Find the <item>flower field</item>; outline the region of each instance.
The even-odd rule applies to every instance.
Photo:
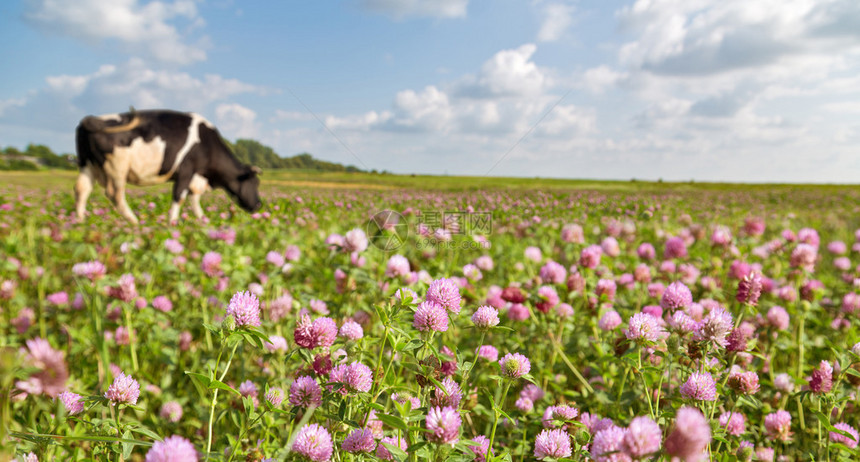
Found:
[[[204,198],[208,219],[166,225],[168,198],[157,190],[135,189],[130,201],[142,224],[131,227],[100,197],[82,222],[73,217],[72,182],[57,181],[44,184],[4,183],[0,193],[0,461],[144,460],[149,461],[575,460],[616,461],[651,460],[858,460],[860,361],[860,192],[846,187],[762,187],[631,185],[526,187],[467,190],[423,184],[323,187],[263,183],[264,210],[246,215],[219,192]]]

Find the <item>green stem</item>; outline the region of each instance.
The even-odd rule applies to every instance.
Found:
[[[651,392],[648,386],[646,378],[644,373],[642,373],[642,349],[640,348],[638,352],[637,358],[638,364],[638,372],[642,380],[649,409],[649,416],[656,421],[656,417],[652,403]]]
[[[558,355],[558,351],[555,349],[553,349],[550,359],[549,371],[552,373]],[[559,327],[558,332],[556,336],[560,341],[562,337],[564,330],[564,325],[563,320],[559,319]],[[548,382],[549,378],[549,374],[546,374],[543,381],[542,388],[546,389]]]
[[[806,313],[805,309],[801,308],[801,313],[796,342],[799,348],[798,357],[796,377],[803,377],[804,353],[804,344],[803,340],[805,327],[805,323]]]
[[[212,443],[212,432],[214,420],[215,406],[216,406],[219,389],[215,389],[210,406],[210,412],[208,426],[208,431],[206,455],[206,460],[208,461],[210,456]],[[236,350],[239,345],[238,341],[232,350],[224,370],[218,380],[222,381],[228,371]],[[216,360],[216,368],[213,375],[217,375],[218,371],[218,363],[220,360],[221,353],[219,351],[219,357],[217,362]]]
[[[249,424],[244,427],[231,452],[227,462],[231,462],[233,459],[237,451],[241,441],[250,429],[266,414],[267,410],[265,410],[259,415]]]
[[[561,349],[557,341],[554,338],[552,342],[554,348],[558,353],[562,359],[569,369],[588,391],[591,395],[595,392],[588,382],[580,373],[571,362],[565,353]]]
[[[138,364],[136,350],[136,339],[131,319],[131,309],[127,304],[123,304],[125,314],[126,328],[128,331],[130,349],[131,353],[133,371],[138,372]]]
[[[490,460],[490,456],[492,449],[493,444],[498,422],[501,415],[499,411],[499,406],[505,402],[506,396],[511,385],[512,381],[507,381],[503,389],[503,392],[500,399],[494,404],[494,420],[490,437],[488,448],[485,457],[486,460]]]
[[[468,383],[468,379],[470,375],[472,370],[479,359],[478,352],[476,350],[474,359],[468,370],[466,372],[461,383],[461,390],[467,390]],[[482,346],[486,335],[487,330],[482,330],[481,333],[480,339],[478,343],[478,350]]]

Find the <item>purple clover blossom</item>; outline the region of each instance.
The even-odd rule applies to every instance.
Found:
[[[567,272],[564,266],[554,261],[550,260],[540,269],[540,277],[543,282],[549,284],[564,284],[567,278]]]
[[[631,462],[630,456],[624,452],[624,442],[627,431],[620,427],[613,425],[608,428],[599,431],[594,435],[591,446],[590,454],[594,461],[599,462]]]
[[[691,305],[693,301],[690,289],[682,282],[677,281],[670,284],[663,292],[661,297],[660,306],[665,310],[671,312],[675,310],[685,308]]]
[[[375,453],[376,457],[382,460],[394,460],[393,456],[390,452],[383,444],[388,444],[392,446],[397,447],[404,451],[407,449],[407,443],[405,438],[401,438],[394,436],[396,437],[385,437],[381,439],[378,445]]]
[[[346,320],[342,325],[339,331],[340,335],[345,338],[349,340],[357,340],[363,338],[363,329],[360,324],[352,320]]]
[[[66,391],[59,394],[58,397],[62,402],[67,413],[71,416],[79,414],[84,411],[84,405],[82,396],[68,391]]]
[[[461,418],[458,411],[451,407],[432,407],[428,412],[426,419],[426,438],[430,441],[439,444],[456,444],[459,439],[459,431],[461,424]]]
[[[791,422],[791,416],[786,410],[779,410],[775,412],[767,415],[766,414],[764,424],[769,438],[780,441],[787,441],[791,438],[792,434],[790,430]]]
[[[837,443],[841,443],[851,449],[856,448],[860,439],[860,435],[856,429],[846,423],[842,422],[834,425],[834,428],[849,433],[851,437],[846,436],[836,432],[831,431],[829,434],[830,440]]]
[[[183,414],[183,410],[181,404],[176,401],[168,401],[163,404],[160,410],[159,415],[162,419],[172,423],[176,423],[180,421]]]
[[[328,430],[318,424],[309,424],[300,429],[295,439],[291,449],[302,456],[314,462],[325,462],[331,459],[333,448],[332,440]]]
[[[665,441],[665,453],[686,461],[697,461],[706,458],[704,452],[711,439],[711,430],[710,425],[704,415],[698,409],[685,406],[677,411],[674,428]]]
[[[322,391],[318,383],[311,376],[303,376],[298,378],[290,385],[289,403],[294,406],[304,407],[317,406],[321,405],[322,397]]]
[[[690,399],[701,401],[715,401],[716,397],[716,384],[710,373],[706,372],[703,373],[693,372],[686,382],[679,388],[682,395]]]
[[[720,426],[723,427],[728,434],[734,436],[741,436],[746,430],[746,419],[744,415],[738,412],[727,412],[720,415],[719,420]]]
[[[72,266],[72,272],[79,277],[86,277],[92,281],[106,274],[106,268],[104,264],[98,261],[90,261],[88,262],[78,263]]]
[[[486,456],[489,450],[490,441],[485,435],[480,435],[472,439],[473,442],[478,443],[478,445],[470,445],[469,448],[475,455],[475,462],[486,462]]]
[[[478,357],[495,363],[498,359],[498,349],[491,345],[483,345],[478,348],[476,353]]]
[[[598,322],[598,326],[601,330],[605,331],[609,331],[613,330],[619,326],[622,322],[620,315],[614,310],[610,310],[605,313]]]
[[[447,278],[442,278],[433,281],[427,289],[426,299],[430,302],[434,302],[454,314],[459,314],[461,307],[461,296],[459,292],[459,285],[453,279]]]
[[[569,457],[571,454],[571,449],[570,436],[566,431],[561,429],[547,430],[545,429],[536,437],[534,447],[534,457],[540,460],[551,458],[555,459]]]
[[[198,454],[192,443],[188,440],[178,435],[174,435],[168,437],[161,441],[156,441],[148,451],[145,457],[145,462],[198,462]]]
[[[481,329],[488,329],[499,324],[500,321],[498,315],[498,311],[492,307],[484,305],[478,308],[473,315],[471,319],[475,326]]]
[[[529,373],[531,367],[530,362],[527,357],[519,353],[507,353],[499,362],[501,369],[501,374],[508,378],[517,379]]]
[[[809,381],[809,387],[814,393],[821,394],[831,391],[833,384],[833,368],[828,361],[821,361],[818,369],[814,370]]]
[[[376,442],[373,436],[372,430],[365,428],[363,429],[355,429],[345,438],[341,446],[344,451],[351,453],[372,453],[376,447]]]
[[[633,419],[629,425],[624,436],[623,450],[633,458],[643,460],[651,457],[659,451],[662,445],[662,432],[659,425],[647,416],[640,416]]]
[[[739,281],[736,299],[739,302],[748,304],[752,306],[756,306],[762,291],[762,277],[758,272],[752,271],[746,275]]]
[[[726,338],[733,329],[733,321],[731,313],[719,306],[715,306],[699,325],[699,329],[696,331],[695,336],[697,340],[710,342],[718,346],[725,347],[727,343]]]
[[[442,388],[436,387],[429,403],[430,406],[441,407],[447,407],[458,408],[463,396],[460,386],[451,377],[447,377],[441,382]]]
[[[633,315],[628,322],[628,328],[625,332],[626,339],[642,342],[649,342],[654,343],[665,336],[665,331],[657,318],[649,314],[640,312]]]
[[[242,291],[233,295],[226,310],[227,315],[234,318],[237,327],[257,327],[261,326],[260,315],[259,301],[255,295],[249,292]]]
[[[447,331],[448,327],[448,314],[444,307],[440,304],[434,301],[429,300],[420,303],[416,309],[414,316],[413,327],[422,332],[430,331],[441,332]]]
[[[373,382],[372,372],[369,367],[357,361],[350,364],[341,364],[334,367],[330,373],[329,381],[343,384],[345,388],[339,391],[344,395],[348,391],[369,392]]]
[[[130,376],[120,372],[103,396],[110,401],[111,405],[116,405],[121,403],[134,405],[137,404],[140,392],[140,386],[138,382]]]

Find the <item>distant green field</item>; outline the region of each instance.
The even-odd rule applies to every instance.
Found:
[[[860,190],[857,185],[813,184],[751,184],[729,183],[620,181],[600,180],[463,176],[405,175],[287,170],[272,170],[263,172],[263,186],[281,189],[345,189],[349,188],[364,189],[419,189],[449,191],[473,191],[489,189],[536,190],[558,191],[575,190],[588,190],[630,192],[651,192],[742,191],[754,193],[782,194],[800,190],[820,192],[849,193]],[[77,174],[71,171],[44,170],[37,172],[0,172],[0,184],[33,187],[71,187]],[[149,191],[158,190],[156,188],[145,188]]]

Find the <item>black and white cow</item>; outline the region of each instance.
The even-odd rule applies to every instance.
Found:
[[[95,180],[104,187],[109,198],[125,218],[134,223],[139,222],[125,200],[125,189],[127,184],[144,186],[173,181],[172,204],[169,213],[169,222],[174,223],[178,218],[181,205],[190,193],[194,214],[199,218],[203,216],[200,200],[200,195],[213,188],[223,188],[243,209],[253,212],[262,206],[258,193],[260,168],[241,164],[229,150],[212,124],[200,115],[164,110],[145,110],[119,114],[85,117],[77,127],[76,136],[77,153],[80,172],[75,188],[78,219],[84,216],[87,201]]]

